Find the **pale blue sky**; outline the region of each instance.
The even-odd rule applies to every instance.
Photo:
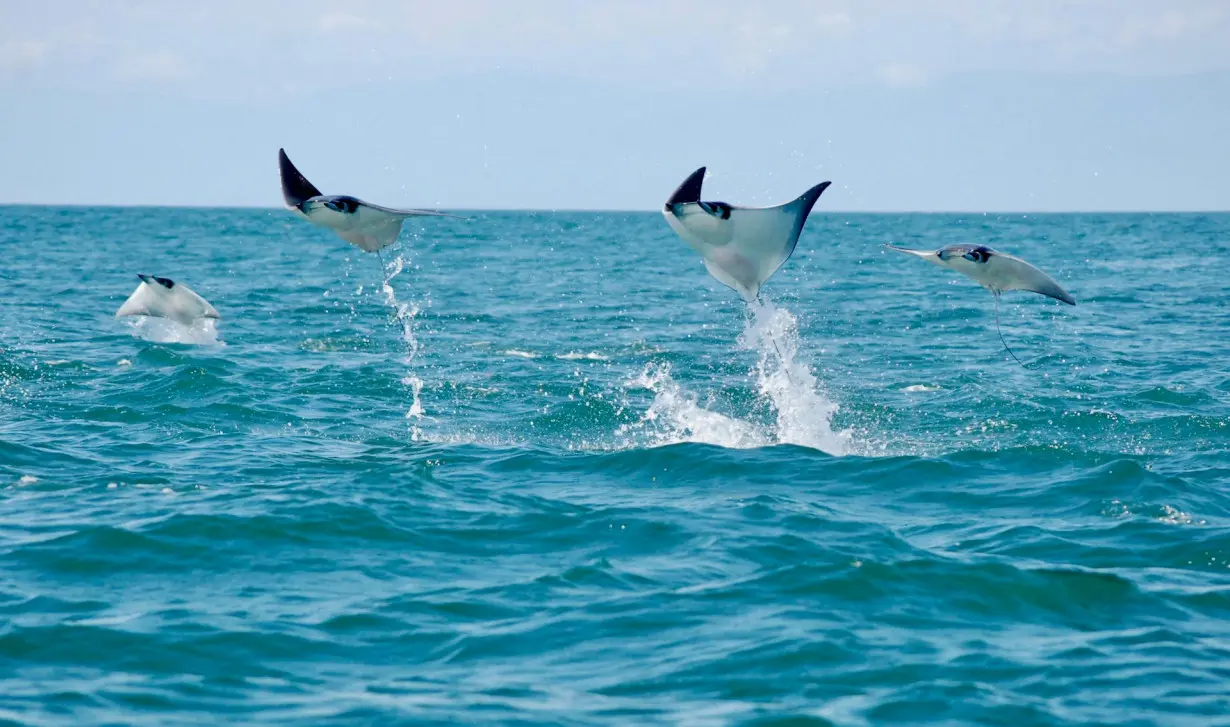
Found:
[[[319,188],[391,205],[457,208],[655,209],[695,166],[709,165],[708,196],[739,204],[771,204],[789,199],[820,180],[835,182],[822,201],[828,210],[1207,210],[1230,206],[1230,2],[1109,0],[812,0],[755,2],[715,0],[341,2],[0,0],[0,202],[280,206],[275,153],[280,145]]]

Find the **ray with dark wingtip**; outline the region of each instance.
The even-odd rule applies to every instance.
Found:
[[[810,213],[818,199],[832,182],[826,181],[814,186],[795,199],[777,206],[757,208],[741,207],[718,201],[702,201],[701,196],[706,167],[701,167],[687,177],[664,204],[663,213],[669,225],[687,245],[700,254],[707,270],[715,279],[737,292],[749,304],[760,299],[760,289],[792,255]],[[769,337],[784,367],[785,361],[775,339]]]
[[[664,205],[663,212],[669,225],[691,247],[702,256],[707,270],[715,279],[736,291],[749,303],[758,299],[760,288],[791,256],[810,212],[821,195],[831,184],[827,181],[813,187],[794,200],[776,206],[759,208],[740,207],[721,202],[701,202],[701,194],[706,168],[701,166],[684,180]]]
[[[949,245],[934,251],[908,249],[886,243],[887,248],[921,258],[933,264],[962,273],[989,290],[994,296],[997,331],[1005,348],[1014,359],[1021,363],[1004,340],[999,324],[998,304],[1001,293],[1005,291],[1018,290],[1033,292],[1058,300],[1069,305],[1076,305],[1075,299],[1047,274],[1024,260],[983,245],[965,244]]]
[[[380,250],[394,243],[400,234],[405,218],[423,216],[463,218],[438,211],[411,209],[395,209],[373,204],[348,195],[324,195],[295,167],[283,149],[279,149],[279,167],[283,197],[286,207],[313,223],[331,230],[344,240],[367,252],[376,252],[380,257]]]

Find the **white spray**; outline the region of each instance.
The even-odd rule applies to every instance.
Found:
[[[764,447],[774,444],[796,444],[836,455],[845,455],[851,452],[851,432],[834,432],[831,422],[839,407],[828,398],[809,367],[798,359],[797,320],[790,312],[767,303],[756,302],[748,305],[752,315],[737,342],[740,347],[758,355],[753,372],[758,393],[775,409],[776,421],[768,426],[727,416],[704,408],[693,393],[687,391],[671,377],[669,365],[650,364],[640,375],[625,384],[630,388],[645,388],[655,393],[653,402],[637,424],[620,428],[620,436],[642,431],[654,446],[681,442],[699,442],[734,448]]]
[[[775,433],[778,443],[802,445],[837,455],[848,454],[850,445],[849,432],[834,432],[830,423],[839,406],[829,398],[808,366],[798,359],[798,329],[796,317],[787,310],[778,308],[771,303],[757,301],[749,304],[752,317],[737,341],[741,347],[759,355],[755,371],[759,393],[770,400],[777,414]]]
[[[226,346],[219,338],[215,319],[201,318],[193,321],[191,325],[186,325],[168,318],[145,316],[139,316],[129,319],[129,324],[134,333],[144,340],[156,343],[172,343],[196,345],[213,345]]]

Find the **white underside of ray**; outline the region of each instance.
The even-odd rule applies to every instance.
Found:
[[[136,316],[145,316],[166,318],[189,326],[197,320],[203,318],[220,318],[218,312],[206,301],[193,291],[182,284],[177,283],[173,289],[168,290],[159,285],[142,282],[117,311],[115,317]]]
[[[801,229],[798,224],[801,205],[797,201],[783,206],[759,209],[733,208],[727,220],[706,212],[699,203],[675,204],[673,214],[669,209],[664,213],[669,224],[686,243],[701,255],[710,274],[720,282],[735,290],[747,301],[755,300],[763,283],[771,277],[792,254]]]
[[[1074,305],[1074,299],[1052,278],[1034,266],[1016,257],[996,251],[983,263],[974,262],[958,255],[942,261],[934,251],[914,250],[888,245],[890,249],[916,256],[935,264],[964,274],[993,292],[1020,290],[1038,293]]]
[[[1050,277],[1032,265],[1018,258],[1002,253],[997,252],[984,263],[980,264],[959,257],[949,261],[954,269],[966,274],[984,286],[994,291],[1022,290],[1034,292],[1066,302],[1073,303],[1073,299]]]
[[[415,216],[404,212],[395,212],[363,204],[359,206],[353,214],[343,214],[322,206],[314,207],[304,214],[310,221],[330,229],[348,242],[367,252],[375,252],[394,243],[400,234],[403,221],[406,217]]]

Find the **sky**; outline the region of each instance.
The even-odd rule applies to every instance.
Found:
[[[427,0],[266,0],[191,2],[176,0],[0,0],[0,203],[279,207],[276,155],[281,146],[320,190],[393,206],[457,209],[656,209],[693,169],[707,165],[706,198],[761,206],[788,201],[819,181],[833,181],[822,202],[832,211],[1021,211],[1230,210],[1230,3],[1223,0],[766,0],[619,0]]]

